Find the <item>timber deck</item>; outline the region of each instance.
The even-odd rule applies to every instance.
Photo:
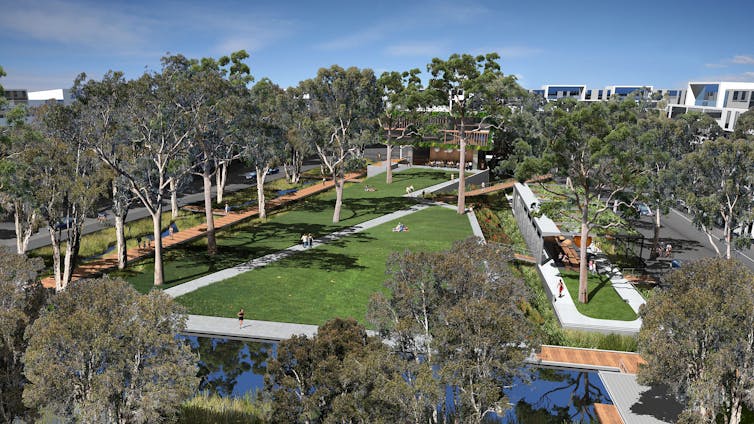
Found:
[[[640,365],[646,363],[640,355],[635,353],[589,349],[554,346],[543,345],[540,352],[537,356],[538,360],[546,364],[578,368],[599,369],[607,369],[611,368],[627,374],[636,374]]]
[[[505,190],[512,188],[517,181],[515,180],[510,180],[502,183],[496,184],[492,186],[487,187],[473,190],[467,192],[465,196],[470,197],[477,196],[487,194],[498,191]],[[551,179],[553,177],[549,174],[546,175],[536,176],[526,181],[527,183],[543,181]]]
[[[331,179],[322,183],[316,183],[302,188],[293,193],[285,195],[266,201],[266,209],[271,210],[328,190],[334,187],[334,183]],[[101,258],[84,263],[73,270],[72,281],[80,279],[99,275],[109,270],[118,268],[117,253],[111,253]],[[167,249],[206,236],[206,223],[194,226],[162,238],[162,248]],[[258,207],[253,207],[241,212],[231,212],[227,214],[223,211],[217,211],[221,216],[216,216],[214,220],[215,230],[219,230],[236,224],[259,215]],[[149,247],[127,249],[127,258],[128,262],[136,261],[154,255],[154,248],[151,242]],[[42,279],[43,286],[49,288],[55,288],[55,280],[53,275]],[[347,182],[359,182],[360,173],[350,173],[345,178]]]
[[[594,410],[598,420],[599,420],[600,424],[624,424],[616,405],[595,403],[594,406]]]

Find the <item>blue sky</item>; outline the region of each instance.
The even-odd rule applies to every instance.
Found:
[[[244,48],[252,55],[248,62],[255,78],[268,77],[285,88],[315,75],[318,68],[335,64],[371,68],[377,72],[421,68],[426,78],[426,65],[434,57],[447,58],[451,53],[500,53],[503,73],[517,75],[523,87],[538,88],[544,84],[586,84],[593,88],[616,84],[639,84],[665,88],[680,88],[690,80],[725,80],[754,81],[754,2],[750,0],[729,0],[717,6],[714,2],[664,0],[600,1],[432,1],[231,1],[118,1],[0,0],[0,64],[8,74],[0,83],[7,88],[25,88],[35,90],[68,87],[80,71],[97,80],[109,69],[124,71],[129,78],[137,77],[147,69],[159,69],[159,58],[168,52],[194,57],[217,57]]]

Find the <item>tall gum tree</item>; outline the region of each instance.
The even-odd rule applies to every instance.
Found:
[[[101,157],[106,154],[112,155],[112,160],[120,162],[131,160],[130,151],[124,147],[126,142],[125,123],[123,114],[126,100],[126,83],[121,72],[111,72],[104,75],[101,81],[91,80],[85,81],[86,75],[82,74],[78,77],[74,85],[77,101],[80,105],[81,114],[80,121],[80,131],[83,142]],[[118,260],[118,269],[124,269],[127,264],[127,255],[125,231],[125,220],[133,202],[134,198],[128,189],[127,182],[122,176],[114,173],[112,177],[112,209],[114,216],[116,236],[116,253]],[[115,155],[120,152],[123,156]]]
[[[449,113],[453,130],[457,131],[457,139],[459,154],[459,179],[457,212],[461,214],[465,213],[465,188],[466,151],[471,133],[475,131],[501,128],[502,117],[510,113],[510,109],[505,106],[506,97],[520,90],[513,76],[504,76],[498,62],[500,57],[496,52],[475,56],[467,54],[452,54],[446,61],[435,57],[427,67],[432,76],[428,84],[436,106],[449,105]]]
[[[34,124],[42,134],[43,138],[33,151],[33,159],[34,167],[37,171],[36,178],[37,188],[35,196],[46,221],[53,252],[53,272],[56,290],[60,291],[65,289],[72,279],[73,271],[77,265],[83,226],[87,216],[93,213],[96,203],[103,194],[108,181],[106,173],[96,157],[81,139],[79,129],[79,104],[72,105],[46,104],[38,108],[35,112]],[[61,253],[61,245],[65,238],[65,251]]]
[[[705,142],[694,151],[684,156],[675,169],[680,178],[677,189],[688,205],[693,216],[694,223],[707,235],[710,243],[719,255],[728,259],[732,258],[733,238],[733,231],[737,225],[752,221],[752,207],[754,203],[752,196],[752,184],[754,184],[754,148],[749,140],[742,139],[734,140],[719,138]],[[714,226],[717,219],[723,222],[723,239],[725,251],[721,253],[715,242]]]
[[[376,119],[380,106],[380,95],[372,69],[360,69],[353,67],[346,69],[334,65],[329,68],[321,68],[315,78],[301,82],[302,93],[309,96],[311,126],[315,133],[316,148],[323,166],[327,168],[335,184],[336,192],[336,201],[333,217],[333,223],[339,222],[343,199],[343,191],[347,161],[350,157],[358,155],[363,145],[374,137],[376,130]]]
[[[395,144],[413,139],[417,136],[417,121],[418,117],[416,110],[426,102],[424,92],[419,75],[421,71],[417,68],[401,73],[394,71],[382,73],[378,79],[377,83],[382,95],[382,105],[378,120],[380,130],[385,134],[384,143],[386,147],[386,183],[391,184],[393,179],[392,164],[392,150]]]
[[[266,218],[266,204],[264,190],[265,179],[270,169],[281,162],[285,152],[285,146],[284,131],[281,120],[283,111],[285,92],[268,78],[264,78],[254,85],[250,91],[247,107],[244,111],[246,119],[242,121],[239,132],[244,135],[245,140],[242,145],[244,161],[256,170],[257,203],[260,218]]]
[[[580,253],[579,302],[588,303],[587,280],[587,251],[589,234],[593,228],[607,229],[621,224],[618,220],[603,221],[604,215],[610,211],[617,196],[633,189],[638,178],[643,176],[641,157],[637,150],[636,103],[631,100],[616,102],[578,103],[571,99],[566,99],[548,104],[549,116],[546,130],[550,139],[545,154],[540,158],[529,158],[523,177],[529,177],[534,173],[543,174],[550,173],[567,181],[562,191],[552,191],[560,199],[576,207],[575,214],[570,213],[566,206],[564,214],[580,223]]]
[[[638,336],[638,351],[648,363],[639,370],[638,378],[643,384],[656,383],[668,385],[670,390],[686,407],[685,416],[698,419],[682,422],[722,422],[736,424],[740,423],[743,404],[751,409],[754,405],[750,394],[754,386],[754,291],[751,283],[754,276],[740,261],[718,258],[709,258],[687,264],[666,276],[667,288],[651,297],[639,313],[643,323]]]
[[[154,285],[163,285],[164,275],[162,260],[162,217],[163,203],[172,177],[190,171],[186,169],[173,169],[174,163],[180,162],[185,154],[190,138],[194,133],[201,96],[191,90],[185,67],[175,66],[163,58],[163,69],[161,73],[148,73],[127,84],[128,98],[124,112],[127,125],[128,149],[135,154],[131,160],[121,163],[115,154],[101,150],[98,152],[103,161],[126,179],[129,189],[134,196],[139,199],[152,218],[153,224],[154,256]]]

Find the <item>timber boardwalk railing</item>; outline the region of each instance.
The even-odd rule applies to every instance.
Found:
[[[334,183],[331,179],[322,183],[317,183],[306,186],[294,192],[266,201],[266,208],[274,209],[302,199],[328,190],[334,187]],[[113,253],[101,258],[84,263],[75,268],[72,273],[72,281],[101,274],[118,266],[117,253]],[[206,222],[175,233],[166,237],[162,237],[162,248],[167,249],[206,236],[207,228]],[[216,216],[214,222],[216,231],[236,224],[253,217],[258,216],[259,212],[257,207],[252,207],[245,211],[236,213],[232,212],[226,214],[222,211],[216,211],[223,216]],[[154,255],[154,248],[151,243],[146,247],[128,249],[126,253],[128,262],[139,260]],[[43,286],[47,288],[55,288],[55,276],[50,276],[42,279]],[[358,182],[362,173],[352,173],[345,176],[345,181]]]

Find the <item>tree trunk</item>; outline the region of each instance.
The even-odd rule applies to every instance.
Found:
[[[333,216],[333,223],[338,223],[340,220],[340,216],[342,205],[343,196],[344,176],[340,175],[336,175],[334,172],[333,179],[335,184],[336,192],[336,201],[335,208]]]
[[[730,224],[732,215],[732,210],[729,218],[725,220],[724,231],[724,235],[726,246],[726,259],[732,259],[732,229]]]
[[[229,167],[228,161],[223,160],[220,163],[219,169],[216,172],[216,177],[217,203],[220,204],[223,202],[224,192],[225,187],[227,183],[227,177],[228,165]]]
[[[27,219],[25,223],[22,223],[21,214],[19,210],[23,211],[23,205],[19,202],[15,202],[14,207],[14,214],[16,238],[17,254],[24,254],[28,248],[28,244],[33,231],[34,223],[36,220],[36,211],[32,212],[31,216]]]
[[[118,269],[122,270],[126,268],[127,264],[127,252],[125,234],[125,221],[124,217],[116,214],[114,218],[115,220],[116,242],[116,254],[118,262]]]
[[[177,189],[177,185],[174,179],[172,177],[169,181],[171,197],[171,213],[172,219],[176,219],[178,216],[178,212]]]
[[[161,286],[164,282],[164,275],[162,259],[161,228],[162,210],[162,206],[161,202],[158,202],[155,209],[154,213],[152,214],[154,243],[154,286]]]
[[[659,246],[659,238],[661,226],[661,214],[659,205],[657,205],[656,210],[654,228],[652,247],[652,252],[654,252],[656,247]],[[650,252],[650,257],[652,254]]]
[[[388,184],[392,184],[393,180],[391,161],[392,151],[392,144],[387,144],[386,147],[386,183]]]
[[[258,204],[258,208],[259,218],[266,219],[266,211],[264,191],[264,183],[268,168],[266,166],[263,170],[256,166],[257,192]]]
[[[730,417],[729,424],[739,424],[740,422],[742,405],[741,404],[741,399],[739,396],[733,395],[731,400]]]
[[[579,286],[579,294],[578,298],[580,303],[588,303],[588,287],[587,283],[588,279],[587,258],[587,245],[589,230],[587,223],[588,211],[588,206],[584,205],[584,209],[582,213],[581,236],[580,247]]]
[[[62,288],[65,289],[70,282],[72,278],[73,258],[73,241],[69,238],[66,242],[65,256],[64,257],[63,263],[62,284]]]
[[[212,182],[208,164],[205,164],[202,176],[206,224],[207,228],[207,251],[210,256],[217,254],[217,246],[216,241],[212,199],[211,190]]]
[[[465,134],[460,135],[460,142],[459,149],[460,153],[459,168],[458,199],[457,212],[459,214],[465,214],[465,155],[466,145]]]
[[[61,268],[60,259],[60,248],[59,239],[56,235],[57,231],[54,227],[53,225],[48,226],[48,230],[50,235],[52,252],[53,267],[53,271],[55,282],[55,288],[56,292],[61,292],[64,288],[62,284]]]

